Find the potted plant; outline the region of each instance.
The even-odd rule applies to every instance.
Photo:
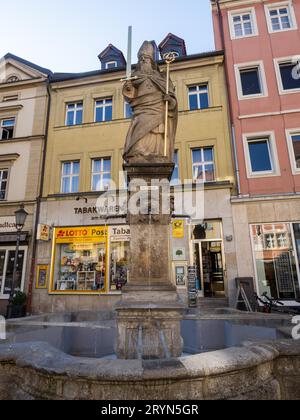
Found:
[[[26,316],[26,306],[27,296],[25,293],[18,291],[20,292],[16,292],[10,304],[8,305],[7,310],[7,317],[8,319],[21,318]]]

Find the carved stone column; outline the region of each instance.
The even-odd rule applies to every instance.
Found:
[[[170,209],[163,208],[165,195],[169,193],[169,189],[165,190],[164,181],[170,180],[174,167],[173,163],[141,163],[125,165],[124,169],[128,175],[128,181],[132,184],[139,185],[136,190],[129,192],[129,199],[133,199],[137,192],[141,193],[140,205],[143,214],[128,214],[128,222],[131,228],[131,264],[129,284],[123,289],[123,300],[116,306],[118,327],[118,334],[116,346],[117,358],[124,359],[148,358],[159,359],[181,356],[183,345],[180,330],[183,308],[179,301],[177,290],[171,279],[171,268],[169,241],[171,214]],[[139,180],[143,180],[145,185],[141,186]]]

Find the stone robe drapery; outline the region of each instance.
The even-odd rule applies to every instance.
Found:
[[[149,74],[143,74],[138,71],[133,74],[137,79],[125,83],[123,91],[124,96],[131,106],[133,111],[133,116],[131,125],[127,135],[124,154],[124,159],[128,162],[134,159],[137,160],[159,160],[164,157],[165,112],[166,78],[165,74],[155,70]],[[170,88],[169,95],[170,99],[169,106],[168,131],[168,141],[167,160],[173,162],[174,146],[177,127],[178,111],[177,100],[174,91],[174,86],[170,80]]]

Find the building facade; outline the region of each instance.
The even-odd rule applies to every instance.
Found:
[[[47,81],[52,72],[8,53],[0,61],[0,314],[5,314],[8,299],[11,291],[17,236],[15,221],[15,212],[23,203],[28,214],[27,220],[21,235],[21,242],[18,257],[16,290],[29,293],[32,255],[34,243],[36,204],[39,193],[41,167],[45,140],[48,100]]]
[[[123,172],[123,149],[131,117],[130,107],[124,102],[121,79],[125,77],[124,55],[116,48],[110,44],[99,56],[101,63],[100,70],[78,74],[54,74],[51,80],[51,104],[43,194],[39,222],[46,230],[50,227],[50,236],[37,242],[37,265],[35,287],[33,293],[33,309],[34,313],[59,311],[96,310],[111,308],[120,298],[122,287],[130,280],[129,255],[130,228],[126,223],[126,212],[104,205],[104,213],[99,212],[99,197],[110,191],[113,180],[117,190],[127,196],[126,177]],[[172,66],[172,79],[175,85],[179,104],[179,122],[176,141],[175,166],[172,183],[176,194],[184,180],[189,180],[189,191],[195,189],[195,181],[203,180],[204,192],[204,214],[199,220],[187,217],[187,214],[174,214],[174,221],[170,230],[170,251],[173,279],[183,297],[187,296],[187,266],[197,263],[199,294],[203,297],[228,297],[237,274],[234,231],[230,198],[235,189],[235,180],[232,161],[230,129],[224,68],[224,56],[222,51],[187,56],[185,42],[170,33],[157,48],[153,40],[157,57],[174,47],[180,56]],[[158,61],[160,68],[164,69],[164,61]]]
[[[232,205],[235,235],[237,242],[237,267],[239,277],[253,277],[259,294],[266,292],[275,298],[285,301],[287,305],[293,305],[300,296],[300,195],[300,133],[299,129],[300,113],[300,78],[299,65],[300,49],[299,45],[300,0],[277,1],[247,0],[212,0],[215,37],[217,48],[224,48],[226,57],[226,69],[235,147],[236,167],[239,183],[237,196],[232,198]]]

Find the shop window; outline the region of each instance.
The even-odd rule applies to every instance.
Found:
[[[104,158],[100,159],[94,159],[92,162],[92,191],[104,191],[109,189],[110,188],[111,178],[111,159],[109,158]]]
[[[188,90],[189,90],[189,104],[190,110],[194,110],[205,109],[209,108],[209,99],[208,84],[203,84],[205,85],[200,85],[190,86]]]
[[[69,126],[73,126],[82,124],[83,120],[83,102],[79,102],[77,103],[73,103],[67,104],[66,113],[66,125]]]
[[[110,260],[110,287],[111,291],[120,291],[127,283],[129,278],[130,244],[128,241],[122,242],[112,242],[110,247],[111,251]]]
[[[11,118],[9,119],[5,119],[1,120],[0,129],[0,136],[1,140],[8,140],[13,138],[14,137],[15,123],[15,118]]]
[[[0,296],[8,296],[11,292],[12,282],[13,276],[13,272],[15,257],[15,247],[10,247],[6,248],[0,248]],[[22,291],[23,287],[25,270],[26,258],[26,247],[20,247],[18,255],[17,268],[16,280],[15,287],[15,291]]]
[[[105,291],[107,286],[107,232],[105,227],[83,227],[79,228],[57,228],[54,233],[55,243],[55,250],[52,259],[52,277],[51,282],[52,288],[51,292],[57,292],[66,293],[64,292],[78,293],[93,292],[97,293]]]
[[[276,299],[287,300],[294,300],[299,298],[299,284],[297,275],[296,260],[296,254],[293,243],[293,227],[287,223],[280,223],[276,224],[271,224],[255,225],[251,226],[252,239],[254,256],[256,268],[259,293],[261,296],[265,291],[270,296]],[[297,244],[297,223],[293,226]],[[300,248],[298,247],[297,252],[299,252]]]
[[[106,99],[98,100],[95,103],[95,122],[105,122],[112,121],[113,102],[111,97]]]
[[[0,201],[6,199],[8,182],[8,170],[6,169],[0,169]]]
[[[80,162],[76,161],[72,162],[64,162],[62,165],[62,172],[61,189],[61,193],[66,194],[79,192],[79,178],[80,166]]]
[[[194,182],[199,181],[207,182],[211,182],[215,181],[215,170],[214,155],[214,151],[213,147],[209,147],[205,148],[201,148],[193,149],[192,152],[193,177]]]

